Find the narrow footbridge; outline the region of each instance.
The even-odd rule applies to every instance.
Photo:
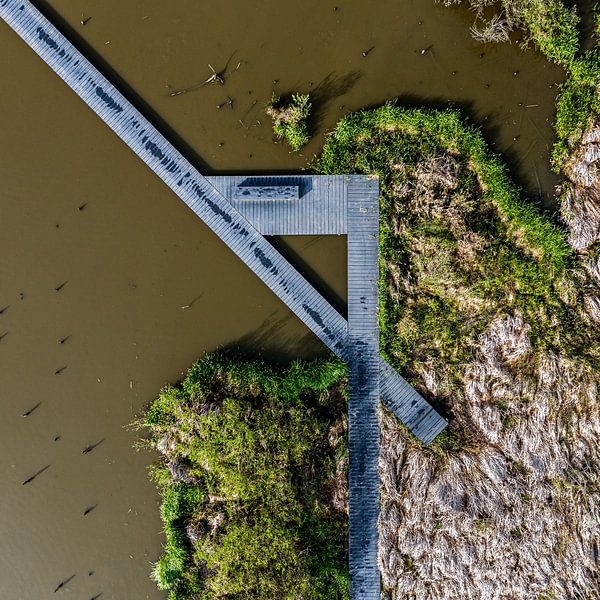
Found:
[[[330,350],[349,363],[349,426],[350,596],[352,600],[378,600],[381,595],[377,562],[377,521],[379,510],[379,482],[377,468],[379,433],[376,409],[380,398],[414,434],[425,443],[432,441],[448,424],[379,354],[378,299],[378,180],[362,175],[323,176],[237,177],[205,177],[164,138],[156,129],[28,0],[0,0],[0,16],[163,181],[321,340]],[[263,236],[280,234],[346,234],[348,238],[348,319],[343,318],[331,305]]]

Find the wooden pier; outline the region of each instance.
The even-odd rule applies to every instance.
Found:
[[[379,576],[377,568],[377,518],[379,507],[379,483],[377,472],[379,436],[376,408],[380,397],[418,438],[427,444],[448,424],[426,401],[379,356],[378,301],[378,181],[364,176],[205,177],[166,140],[151,124],[28,0],[0,0],[0,15],[21,37],[174,192],[322,341],[330,350],[348,362],[350,385],[349,416],[350,567],[352,600],[379,599]],[[344,319],[263,236],[281,234],[348,234],[348,320]]]

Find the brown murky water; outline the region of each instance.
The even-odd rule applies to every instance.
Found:
[[[151,563],[159,556],[162,538],[156,495],[144,472],[150,455],[131,451],[137,434],[124,428],[166,382],[174,382],[193,360],[216,347],[240,342],[244,348],[279,360],[322,353],[321,345],[4,24],[0,27],[0,65],[0,180],[0,370],[2,413],[0,424],[0,600],[40,600],[62,596],[127,600],[165,597],[148,578]],[[382,1],[366,9],[364,2],[222,2],[217,5],[189,0],[177,2],[56,0],[42,6],[70,23],[84,49],[95,51],[97,61],[124,80],[149,114],[161,117],[163,126],[205,170],[290,170],[300,168],[321,147],[323,133],[348,111],[396,97],[416,103],[456,103],[464,106],[516,168],[520,179],[533,193],[551,193],[554,182],[548,168],[553,102],[561,73],[533,53],[522,53],[514,46],[482,47],[469,40],[470,15],[462,10],[447,10],[426,1]],[[274,145],[262,110],[273,89],[314,91],[318,134],[302,156],[290,155],[282,145]],[[344,238],[307,237],[277,241],[343,308],[346,275]],[[211,85],[171,98],[166,85],[179,90],[209,77],[208,62],[220,71],[230,58],[224,86]],[[21,483],[48,464],[49,468],[26,486]],[[74,578],[55,595],[52,590],[74,574]],[[216,107],[230,96],[234,109]],[[102,441],[92,452],[81,454],[84,447]],[[29,417],[20,415],[40,403]],[[93,18],[82,27],[82,16]]]

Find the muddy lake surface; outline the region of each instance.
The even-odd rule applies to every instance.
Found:
[[[6,25],[0,23],[0,114],[2,138],[0,146],[0,389],[3,417],[0,421],[0,599],[39,600],[62,597],[130,600],[165,598],[149,578],[151,563],[159,557],[162,540],[156,493],[145,472],[152,454],[131,449],[139,433],[126,428],[165,383],[176,382],[195,359],[215,348],[232,344],[279,361],[324,354],[322,345],[116,137]],[[526,190],[549,206],[556,181],[548,167],[554,99],[563,74],[532,51],[522,52],[515,43],[483,47],[469,38],[470,13],[425,1],[337,2],[197,2],[56,0],[38,5],[206,172],[282,172],[301,169],[322,145],[324,134],[347,112],[395,98],[411,104],[461,105],[509,162]],[[342,309],[346,286],[345,237],[304,237],[277,240],[277,244]],[[273,92],[311,91],[316,105],[315,138],[300,156],[273,142],[263,108]],[[224,86],[208,85],[172,98],[168,91],[192,87],[210,76],[209,63],[217,70],[226,69]],[[47,466],[31,484],[21,483]],[[230,97],[234,106],[216,108]],[[75,575],[57,594],[53,589]],[[100,442],[90,453],[81,451]]]

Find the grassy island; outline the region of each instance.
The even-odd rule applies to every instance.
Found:
[[[348,593],[347,541],[347,462],[345,392],[346,366],[339,362],[295,363],[285,370],[277,370],[262,363],[220,353],[209,355],[191,367],[181,385],[165,388],[148,410],[144,422],[150,433],[152,444],[163,457],[151,470],[162,497],[161,514],[167,538],[164,554],[154,567],[154,577],[161,589],[168,590],[170,600],[207,598],[298,599],[344,599]]]

